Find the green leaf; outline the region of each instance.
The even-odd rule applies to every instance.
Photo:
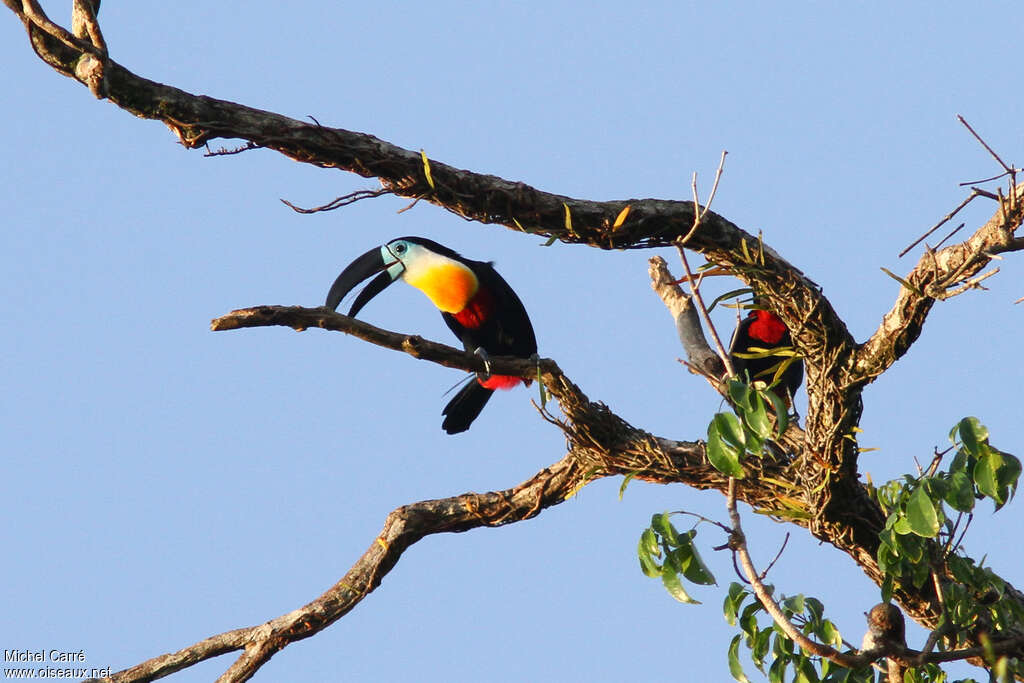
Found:
[[[959,432],[960,439],[966,449],[972,454],[976,456],[980,455],[979,448],[988,439],[989,435],[988,429],[975,417],[966,417],[960,421],[954,429]]]
[[[974,482],[980,492],[994,500],[998,509],[1005,501],[999,482],[998,472],[1004,462],[1002,455],[996,450],[985,447],[975,463],[973,474]]]
[[[769,679],[770,683],[784,683],[786,669],[789,661],[789,659],[785,657],[776,658],[769,669]]]
[[[653,529],[647,527],[642,534],[638,546],[638,555],[642,571],[647,576],[651,578],[659,577],[661,575],[662,567],[654,558],[656,556],[661,557],[661,552],[657,539]]]
[[[891,271],[883,267],[879,268],[888,275],[900,283],[904,287],[913,293],[917,294],[922,297],[926,295],[918,288],[912,285],[908,282]]]
[[[683,575],[691,582],[701,585],[712,585],[716,584],[714,577],[703,561],[694,545],[690,542],[689,547],[689,551],[685,559],[680,559],[680,565]]]
[[[1007,500],[1012,499],[1016,491],[1019,478],[1021,474],[1021,463],[1019,459],[1008,453],[1004,453],[1000,452],[1003,458],[1003,466],[998,470],[997,477],[1000,487],[1007,492]],[[991,447],[994,450],[998,450]]]
[[[821,601],[813,597],[807,597],[805,600],[805,608],[810,620],[814,622],[820,622],[823,616],[824,606]]]
[[[887,602],[891,601],[894,593],[895,583],[895,577],[888,573],[883,580],[881,588],[881,600]]]
[[[745,597],[745,592],[741,591],[735,594],[733,588],[738,587],[743,588],[733,581],[730,585],[729,590],[723,602],[723,615],[725,619],[730,626],[735,626],[738,609]]]
[[[742,451],[726,443],[719,431],[717,420],[713,420],[709,426],[706,451],[709,462],[719,471],[726,475],[738,478],[743,478],[745,474],[740,462],[740,456]]]
[[[965,449],[961,448],[958,451],[950,465],[949,472],[954,473],[960,472],[968,474],[973,466],[974,458]]]
[[[794,679],[794,683],[819,683],[819,678],[815,669],[814,664],[811,659],[805,656],[800,656],[796,664],[797,674]]]
[[[751,408],[743,414],[743,420],[747,427],[761,440],[768,438],[773,435],[772,424],[764,401],[759,391],[753,391],[751,397]]]
[[[623,481],[620,487],[618,497],[621,502],[627,487],[630,482],[638,473],[636,472],[631,472],[623,477]]]
[[[728,662],[730,673],[737,682],[742,683],[750,683],[749,679],[745,675],[740,664],[738,652],[740,643],[742,636],[737,634],[731,641],[728,651]]]
[[[836,647],[840,647],[842,644],[842,640],[840,632],[831,621],[826,619],[822,621],[822,626],[818,634],[820,639],[826,644]]]
[[[692,598],[685,590],[679,578],[676,567],[672,566],[672,563],[667,562],[662,566],[661,577],[664,585],[666,589],[673,598],[680,602],[688,604],[701,604],[700,602]]]
[[[651,526],[657,533],[661,535],[667,544],[674,547],[679,546],[681,541],[678,533],[670,521],[670,515],[667,513],[659,513],[652,515]]]
[[[925,551],[925,545],[921,538],[915,535],[906,535],[898,538],[900,555],[911,563],[919,563],[923,560]],[[927,570],[927,566],[923,565]]]
[[[918,486],[910,496],[907,505],[907,519],[913,533],[926,538],[934,538],[938,533],[940,525],[935,507],[924,486]]]
[[[944,499],[952,508],[960,512],[969,512],[974,508],[975,500],[973,485],[971,480],[963,471],[956,471],[949,475],[947,480],[948,486]]]
[[[910,522],[906,516],[899,516],[891,528],[896,534],[903,535],[909,534],[913,532]]]
[[[728,444],[741,451],[745,448],[746,442],[745,434],[738,418],[734,415],[730,413],[717,413],[713,418],[712,423],[717,428],[718,432]]]
[[[767,390],[764,393],[771,403],[777,420],[777,434],[780,435],[786,431],[789,423],[789,414],[785,402],[773,391]]]
[[[729,379],[727,386],[727,393],[732,404],[740,410],[744,412],[750,408],[749,398],[752,393],[751,389],[745,382],[734,379]]]
[[[756,635],[751,651],[751,656],[759,670],[764,674],[764,661],[770,651],[771,645],[771,637],[774,632],[770,629],[763,629]]]
[[[747,294],[753,291],[749,288],[739,288],[724,293],[714,299],[707,307],[709,312],[712,310],[722,301]]]
[[[763,607],[759,601],[755,600],[744,608],[740,615],[739,620],[740,628],[749,636],[754,636],[758,630],[757,621],[757,616],[758,612],[763,611]]]
[[[804,595],[798,594],[789,598],[785,598],[781,604],[795,614],[801,614],[804,612],[805,604],[805,600]]]
[[[549,393],[543,381],[541,369],[539,363],[538,364],[536,374],[536,379],[538,386],[540,404],[542,408],[545,407],[549,399]],[[621,493],[624,489],[620,490],[620,501],[622,497]]]

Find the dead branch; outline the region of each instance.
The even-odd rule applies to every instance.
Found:
[[[697,311],[690,297],[684,293],[668,270],[665,260],[658,255],[649,259],[649,271],[652,287],[668,309],[673,318],[681,342],[687,355],[690,370],[704,376],[713,386],[718,384],[726,369],[719,356],[709,345],[704,334]]]
[[[935,301],[954,296],[974,287],[985,277],[976,277],[1000,253],[1019,251],[1024,247],[1020,240],[1013,237],[1024,219],[1022,204],[1024,197],[1024,186],[1017,186],[1016,191],[985,224],[980,227],[966,241],[923,254],[915,267],[902,279],[908,286],[901,286],[896,302],[885,316],[876,332],[858,349],[854,362],[853,381],[870,382],[906,353],[920,334],[928,314]],[[1009,205],[1015,208],[1011,211],[1003,210]]]
[[[238,629],[210,637],[173,653],[165,654],[114,674],[107,680],[117,683],[132,683],[157,679],[211,658],[242,649],[244,654],[217,680],[234,683],[247,680],[276,653],[291,643],[314,635],[340,619],[376,588],[410,546],[427,536],[439,533],[461,532],[480,527],[504,525],[532,518],[548,507],[559,504],[568,498],[579,482],[582,472],[577,462],[569,455],[509,490],[481,494],[469,493],[448,498],[418,502],[395,509],[386,518],[382,530],[345,576],[320,596],[306,605],[260,625]]]

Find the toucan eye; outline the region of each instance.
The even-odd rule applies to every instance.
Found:
[[[404,243],[398,243],[392,249],[395,254],[400,256],[406,252],[407,248]]]

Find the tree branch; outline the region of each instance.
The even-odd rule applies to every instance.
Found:
[[[724,364],[719,356],[709,345],[703,332],[699,316],[690,296],[686,295],[668,270],[665,260],[658,255],[649,260],[649,273],[652,287],[668,309],[674,320],[679,337],[688,358],[687,366],[694,372],[702,375],[711,382],[718,383],[726,371]]]
[[[807,370],[808,408],[804,431],[793,425],[782,440],[785,454],[748,463],[754,476],[736,485],[736,496],[761,510],[809,528],[815,536],[847,552],[875,582],[882,581],[874,556],[885,517],[857,479],[857,444],[852,435],[861,415],[861,389],[909,348],[918,335],[931,305],[961,283],[973,281],[995,253],[1024,249],[1024,239],[1012,236],[1021,219],[1022,190],[1015,187],[1001,203],[999,214],[964,243],[925,254],[876,334],[860,348],[818,286],[761,240],[694,202],[651,199],[588,201],[542,191],[522,183],[459,169],[366,134],[311,124],[235,103],[197,95],[142,78],[108,58],[95,14],[96,0],[77,0],[74,35],[49,21],[35,0],[2,0],[25,25],[32,48],[45,63],[139,117],[164,121],[187,148],[200,147],[213,138],[235,138],[277,151],[298,161],[379,178],[385,192],[430,202],[464,218],[576,244],[611,250],[670,246],[686,235],[686,247],[735,272],[787,325]],[[726,491],[728,481],[708,464],[702,444],[656,437],[627,423],[602,403],[590,401],[549,359],[540,361],[541,379],[561,405],[565,420],[555,420],[568,438],[573,479],[629,473],[647,479]],[[217,330],[270,325],[338,330],[449,367],[480,372],[482,359],[411,335],[398,335],[322,309],[259,307],[234,312],[214,322]],[[242,681],[281,646],[316,632],[292,620],[272,627],[287,615],[264,625],[270,632],[240,629],[207,640],[204,652],[221,653],[247,647],[247,654],[225,675]],[[903,588],[897,595],[911,616],[926,625],[938,618],[928,589]],[[495,358],[492,367],[500,373],[534,378],[538,366],[528,360]],[[354,578],[378,579],[399,559],[383,547],[373,571]],[[421,535],[448,530],[453,518],[443,517]],[[179,664],[195,656],[190,649],[168,656]],[[372,589],[377,584],[366,580],[345,585]],[[550,492],[540,486],[543,502]]]
[[[114,674],[108,680],[118,683],[132,683],[157,679],[211,658],[233,651],[244,650],[243,655],[217,680],[235,682],[247,680],[276,653],[291,643],[309,637],[326,628],[345,615],[378,586],[384,577],[397,563],[405,550],[424,537],[439,533],[467,531],[474,528],[500,526],[532,518],[548,507],[559,504],[571,496],[582,480],[582,471],[575,459],[568,455],[516,487],[507,490],[480,494],[470,493],[443,499],[422,501],[397,508],[387,516],[382,531],[342,579],[316,599],[304,606],[258,626],[237,629],[208,638],[176,652],[159,656]]]
[[[1013,237],[1024,219],[1024,184],[1011,189],[1011,193],[991,218],[965,241],[935,251],[927,249],[913,269],[902,279],[906,284],[901,287],[896,301],[874,334],[858,349],[854,363],[853,381],[868,383],[872,381],[906,353],[920,334],[928,314],[935,302],[961,293],[971,286],[955,288],[958,283],[977,283],[982,278],[974,277],[1000,253],[1023,250],[1022,239]]]

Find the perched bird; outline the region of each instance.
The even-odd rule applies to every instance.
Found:
[[[741,357],[749,355],[760,355],[759,349],[768,350],[792,347],[791,336],[786,326],[780,318],[770,311],[763,308],[756,308],[741,320],[735,331],[730,344],[729,355],[736,373],[742,378],[752,381],[761,380],[770,386],[781,364],[792,358],[787,355],[764,355],[760,357]],[[775,388],[777,394],[789,403],[803,380],[803,363],[798,357],[790,363],[781,376]]]
[[[378,274],[357,296],[347,314],[354,317],[363,306],[398,278],[419,289],[435,304],[448,326],[462,342],[466,350],[482,356],[486,362],[488,355],[513,356],[529,358],[537,353],[537,344],[531,322],[519,297],[489,262],[466,259],[451,249],[428,239],[412,236],[395,239],[358,257],[341,272],[328,293],[325,306],[335,310],[347,293],[365,279]],[[442,412],[445,418],[441,427],[449,434],[463,432],[469,428],[496,389],[510,389],[524,380],[513,376],[491,375],[479,376],[459,391]]]

